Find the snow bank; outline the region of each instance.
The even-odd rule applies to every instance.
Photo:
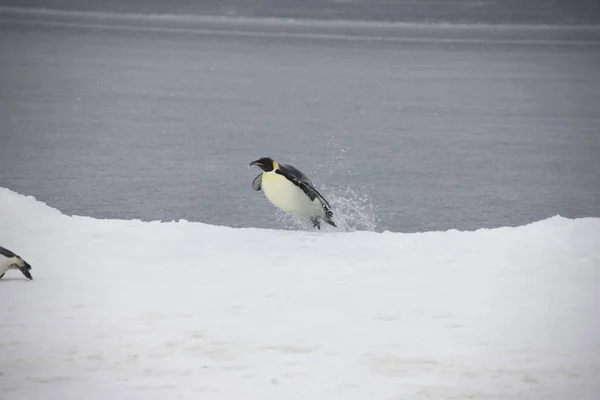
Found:
[[[441,399],[454,398],[597,399],[600,392],[600,306],[598,296],[600,276],[600,218],[572,220],[556,217],[521,227],[463,232],[455,231],[412,234],[363,232],[325,233],[227,228],[183,221],[168,223],[93,219],[67,216],[34,199],[0,188],[0,244],[22,255],[32,265],[33,281],[26,281],[18,271],[9,271],[0,282],[0,396],[12,399],[200,398],[215,399]]]

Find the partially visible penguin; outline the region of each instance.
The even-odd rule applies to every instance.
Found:
[[[306,175],[291,165],[280,164],[268,157],[264,157],[250,163],[250,166],[258,166],[264,171],[254,179],[252,185],[253,189],[257,191],[263,190],[268,200],[274,205],[285,212],[304,217],[309,217],[314,227],[320,229],[320,219],[335,227],[337,226],[332,219],[333,213],[330,205],[324,197],[320,194]]]
[[[8,270],[14,269],[18,269],[25,277],[31,280],[33,279],[30,271],[32,266],[22,259],[22,258],[11,251],[1,246],[0,247],[0,278],[2,278]]]

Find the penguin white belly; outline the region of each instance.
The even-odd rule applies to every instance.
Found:
[[[298,187],[281,175],[274,172],[263,172],[262,189],[266,196],[271,203],[282,210],[289,213],[301,216],[325,216],[320,203],[317,198],[313,201]]]
[[[11,259],[9,259],[1,255],[0,256],[0,276],[4,274],[9,268],[12,262]]]

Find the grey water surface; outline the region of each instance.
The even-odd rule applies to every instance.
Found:
[[[252,192],[251,182],[258,172],[247,164],[264,155],[301,168],[336,205],[345,199],[372,206],[377,229],[406,232],[522,225],[559,214],[566,217],[600,216],[600,36],[597,28],[522,28],[411,26],[389,27],[336,22],[309,24],[247,18],[237,20],[180,18],[164,20],[133,16],[121,20],[116,13],[97,17],[81,13],[53,13],[0,9],[0,186],[34,197],[68,214],[107,218],[154,220],[187,220],[237,227],[287,228],[262,193]]]

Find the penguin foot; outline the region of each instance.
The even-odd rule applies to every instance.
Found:
[[[311,217],[310,219],[314,227],[320,230],[320,222],[318,218],[319,217]]]

